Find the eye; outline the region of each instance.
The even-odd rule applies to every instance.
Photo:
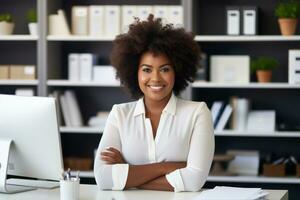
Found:
[[[148,67],[143,67],[142,70],[143,72],[150,73],[151,71],[152,70]]]
[[[169,65],[163,67],[159,70],[162,72],[169,72],[171,70],[171,66],[167,66]]]

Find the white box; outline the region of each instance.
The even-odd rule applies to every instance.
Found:
[[[92,70],[95,58],[93,54],[85,53],[84,54],[80,54],[80,81],[87,82],[88,82],[92,81]]]
[[[176,27],[183,27],[183,7],[181,6],[168,6],[168,22],[173,24]]]
[[[79,81],[80,79],[80,54],[72,53],[70,53],[68,57],[68,79],[71,81]]]
[[[170,6],[163,6],[159,5],[161,6],[153,6],[153,11],[155,19],[156,18],[161,18],[164,22],[165,20],[168,24],[169,23],[168,18],[168,7]]]
[[[148,16],[153,13],[153,7],[151,6],[137,6],[137,14],[138,18],[142,21],[147,20]]]
[[[129,25],[133,23],[134,21],[134,17],[137,17],[137,7],[135,6],[122,6],[122,24],[121,22],[122,32],[124,33],[128,31],[129,29]]]
[[[256,35],[257,31],[256,29],[257,27],[257,11],[255,7],[248,7],[250,8],[245,7],[244,9],[243,7],[243,34],[248,35]]]
[[[227,7],[227,34],[230,35],[239,35],[240,33],[240,12],[238,8],[231,7]]]
[[[289,50],[289,83],[292,84],[300,84],[300,50]]]
[[[111,37],[111,36],[115,36],[119,34],[120,34],[120,27],[121,25],[120,20],[121,14],[121,10],[120,6],[105,6],[105,24],[104,22],[105,30],[105,35]]]
[[[89,34],[93,36],[103,36],[104,34],[104,6],[89,6]]]
[[[114,67],[110,66],[100,66],[98,65],[93,67],[93,81],[101,84],[110,85],[120,85],[120,81],[117,79],[116,78],[116,71]]]
[[[88,7],[86,6],[73,6],[72,9],[72,33],[76,35],[88,35],[88,29],[89,31],[88,24]]]
[[[210,59],[210,80],[211,82],[224,83],[249,83],[250,81],[250,57],[246,55],[234,56],[229,56],[226,55],[222,56],[211,56]]]
[[[276,114],[274,110],[262,110],[258,111],[253,111],[249,112],[247,124],[247,131],[254,132],[267,132],[272,133],[275,131],[276,119]]]

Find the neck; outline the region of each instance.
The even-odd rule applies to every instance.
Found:
[[[146,113],[151,114],[160,114],[165,107],[168,103],[171,97],[172,93],[171,94],[167,96],[163,99],[159,101],[152,100],[148,98],[145,97],[144,100],[145,107],[146,111]]]

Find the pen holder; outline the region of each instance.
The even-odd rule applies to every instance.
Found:
[[[72,178],[69,180],[60,180],[60,200],[79,200],[79,195],[80,179],[78,178]]]

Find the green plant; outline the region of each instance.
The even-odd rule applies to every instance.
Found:
[[[252,73],[258,70],[272,70],[278,67],[279,66],[279,62],[275,59],[270,57],[260,57],[256,59],[252,59],[251,62],[251,71]]]
[[[30,23],[36,23],[37,21],[37,14],[36,9],[32,9],[28,10],[26,17],[27,17],[27,21]]]
[[[279,18],[298,18],[300,14],[300,4],[299,2],[294,0],[290,0],[289,2],[280,2],[275,9],[275,16],[277,16]]]
[[[12,15],[7,13],[3,13],[5,14],[0,14],[0,22],[12,22]]]

